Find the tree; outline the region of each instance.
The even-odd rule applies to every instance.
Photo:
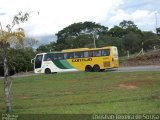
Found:
[[[144,50],[149,50],[155,48],[159,48],[160,46],[160,42],[159,35],[158,37],[155,33],[151,32],[147,31],[149,32],[142,32],[143,36],[142,34],[142,38],[144,45],[143,44]]]
[[[156,31],[157,35],[160,35],[160,27],[155,29],[157,30]]]
[[[135,22],[128,20],[130,21],[124,20],[121,22],[120,22],[119,26],[123,28],[123,29],[132,28],[137,28],[137,26],[133,23]]]
[[[45,45],[41,45],[35,50],[39,53],[52,51],[56,51],[58,47],[55,46],[57,46],[55,42],[50,42],[49,44]]]
[[[125,34],[127,34],[127,31],[121,27],[117,26],[115,26],[109,30],[107,34],[113,37],[117,37],[121,38],[124,37]]]
[[[9,61],[8,59],[9,66],[13,73],[14,71],[14,73],[21,72],[25,72],[33,70],[33,64],[31,64],[31,60],[35,55],[35,53],[32,48],[23,48],[17,49],[11,48],[8,53],[9,57],[8,56]]]
[[[11,45],[15,43],[22,43],[22,42],[24,38],[24,31],[23,29],[19,27],[16,29],[15,29],[19,23],[23,23],[27,21],[29,16],[29,14],[27,13],[22,13],[21,11],[16,15],[14,16],[12,21],[11,24],[9,24],[7,25],[5,30],[3,30],[1,23],[0,25],[1,29],[0,40],[0,44],[3,55],[4,72],[4,91],[5,97],[6,113],[7,113],[11,111],[10,94],[10,84],[11,82],[8,77],[9,76],[8,67],[8,50]]]
[[[133,32],[129,32],[128,35],[127,33],[123,39],[123,44],[126,51],[130,51],[130,53],[140,52],[139,51],[141,50],[142,46],[142,37],[138,34]]]
[[[83,22],[85,23],[80,22],[78,23],[71,24],[70,26],[69,26],[60,31],[56,34],[57,36],[57,46],[59,50],[71,48],[75,48],[85,46],[88,44],[88,41],[86,40],[93,41],[92,47],[96,47],[95,42],[96,44],[96,39],[98,39],[100,33],[104,31],[107,31],[108,29],[107,27],[97,24],[93,22]],[[83,40],[80,38],[88,38],[84,40],[87,42],[81,42]],[[81,44],[83,43],[83,45]],[[89,44],[91,44],[90,42]]]
[[[138,29],[137,25],[134,24],[134,22],[129,20],[130,21],[122,20],[124,21],[120,22],[119,26],[125,30],[126,30],[126,33],[132,32],[136,33],[141,34],[141,31],[142,30]]]
[[[118,48],[119,55],[121,56],[125,54],[125,50],[123,42],[123,38],[110,35],[106,34],[103,34],[102,36],[101,34],[97,44],[98,47],[115,46]]]

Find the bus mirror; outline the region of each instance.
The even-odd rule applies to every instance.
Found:
[[[31,59],[31,64],[34,64],[35,59]]]

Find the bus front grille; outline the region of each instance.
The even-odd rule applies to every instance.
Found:
[[[104,62],[104,67],[110,67],[110,62]]]

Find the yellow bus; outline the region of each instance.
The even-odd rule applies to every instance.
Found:
[[[77,71],[83,71],[92,72],[92,71],[96,72],[103,71],[106,69],[118,68],[119,67],[118,52],[117,47],[113,46],[107,46],[109,47],[95,48],[87,48],[69,49],[63,50],[59,52],[55,52],[43,53],[37,54],[35,58],[33,59],[32,60],[32,64],[34,61],[34,72],[37,73],[44,73],[48,74],[58,72]]]

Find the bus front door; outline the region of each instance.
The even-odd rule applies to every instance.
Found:
[[[43,55],[37,55],[35,61],[35,69],[40,68],[41,68],[42,64],[42,61]]]

